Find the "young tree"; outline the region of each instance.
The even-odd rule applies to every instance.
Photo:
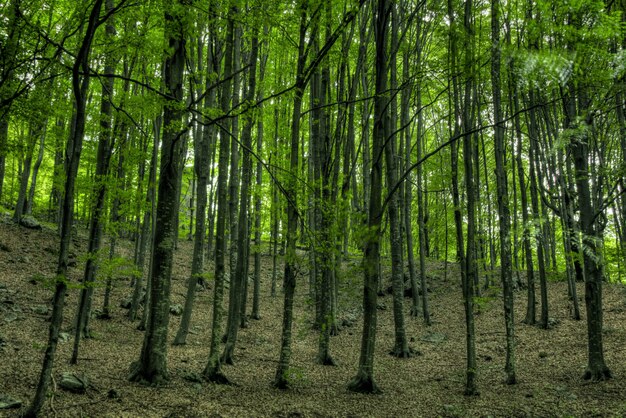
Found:
[[[506,360],[505,371],[507,375],[506,381],[508,385],[516,383],[515,354],[514,319],[512,267],[510,230],[510,214],[508,192],[508,184],[506,166],[507,155],[502,118],[500,74],[500,0],[491,0],[491,36],[492,44],[491,59],[492,63],[491,70],[493,105],[495,125],[494,130],[498,213],[499,219],[500,257],[501,261],[500,272],[504,297],[504,305],[506,336]]]
[[[74,189],[77,175],[85,129],[87,95],[90,81],[89,72],[89,57],[95,33],[98,27],[103,0],[95,0],[91,9],[81,43],[72,68],[72,89],[75,103],[72,132],[67,142],[65,164],[66,173],[59,254],[56,272],[56,280],[52,314],[49,328],[48,341],[44,356],[42,367],[34,397],[23,416],[30,417],[37,417],[46,399],[54,363],[59,334],[63,319],[63,311],[68,280],[67,274],[73,215]]]
[[[380,231],[382,215],[382,171],[386,126],[388,119],[388,106],[389,98],[387,88],[387,35],[391,10],[391,4],[386,0],[378,0],[374,11],[376,53],[375,58],[375,73],[376,77],[374,103],[375,120],[372,137],[372,157],[371,162],[369,204],[366,240],[364,248],[363,264],[364,272],[363,309],[364,315],[359,364],[357,373],[347,387],[351,391],[367,393],[379,393],[380,391],[374,380],[374,353],[376,337],[377,309],[379,272],[378,268],[380,253]]]
[[[250,199],[249,191],[252,175],[251,149],[252,145],[252,130],[254,123],[253,115],[248,115],[245,121],[242,133],[243,160],[242,165],[242,182],[240,190],[240,196],[238,228],[238,251],[236,268],[231,278],[231,286],[234,290],[235,298],[230,300],[233,315],[232,320],[228,322],[227,338],[222,357],[222,363],[233,364],[233,357],[240,321],[241,309],[245,295],[243,291],[244,283],[247,279],[249,245],[248,210]],[[258,35],[254,34],[251,42],[249,83],[246,100],[250,104],[256,96],[256,74],[258,55]]]
[[[215,275],[212,324],[209,359],[203,371],[204,379],[213,383],[226,384],[230,382],[221,371],[221,363],[219,351],[222,335],[223,301],[225,269],[226,238],[225,234],[228,203],[228,160],[230,147],[229,132],[224,123],[219,130],[220,141],[217,186],[217,217],[215,223],[216,232],[215,237]],[[233,65],[234,32],[235,28],[234,20],[235,10],[231,8],[228,13],[225,45],[223,77],[221,96],[221,110],[225,114],[230,111],[232,97],[231,92],[232,87],[231,80]]]
[[[98,260],[103,231],[105,198],[107,189],[107,179],[113,147],[113,139],[111,131],[112,107],[111,103],[114,85],[114,79],[112,75],[105,78],[102,87],[100,110],[100,128],[96,161],[95,184],[93,193],[95,197],[89,230],[88,253],[83,280],[83,287],[80,294],[80,300],[76,316],[76,325],[71,363],[76,365],[78,358],[79,346],[81,337],[91,337],[88,324],[91,311],[91,300],[93,292],[93,284],[95,280],[98,266]],[[106,25],[106,38],[107,42],[110,46],[116,33],[114,18],[111,13]],[[105,63],[104,72],[109,75],[115,72],[116,56],[112,51],[108,51]],[[112,0],[105,0],[105,11],[110,14],[113,9],[114,5]]]

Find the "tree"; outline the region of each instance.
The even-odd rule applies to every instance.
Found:
[[[215,222],[216,233],[215,238],[215,277],[210,350],[208,362],[203,371],[203,378],[208,381],[226,385],[229,381],[221,370],[221,363],[219,351],[220,343],[222,337],[221,332],[223,312],[223,302],[225,267],[226,237],[225,237],[227,206],[228,157],[230,148],[229,132],[224,123],[219,130],[220,141],[217,186],[217,218]],[[231,102],[231,77],[233,69],[234,17],[235,11],[231,8],[228,12],[224,59],[223,79],[221,95],[221,110],[225,114],[230,110]]]
[[[84,135],[86,118],[86,103],[90,80],[88,63],[92,44],[99,22],[103,0],[95,0],[90,11],[86,29],[72,68],[72,89],[74,97],[74,114],[71,135],[67,142],[65,161],[66,176],[65,185],[65,194],[63,198],[63,206],[59,255],[56,272],[52,315],[49,328],[48,341],[36,391],[32,401],[24,415],[28,417],[37,417],[45,401],[53,367],[60,329],[63,319],[63,311],[68,280],[67,275],[73,211],[74,190]]]
[[[156,215],[156,222],[152,250],[150,288],[149,311],[140,359],[131,366],[130,380],[147,382],[153,384],[161,384],[168,380],[167,361],[167,343],[172,262],[173,253],[177,232],[175,228],[178,209],[178,184],[181,179],[184,144],[186,137],[180,126],[184,112],[180,105],[183,98],[183,81],[186,53],[185,49],[186,39],[186,8],[183,1],[171,5],[164,2],[165,38],[171,52],[165,56],[164,70],[165,86],[168,99],[164,107],[162,144]]]
[[[197,285],[203,283],[202,279],[204,260],[206,219],[207,215],[207,191],[209,175],[210,140],[214,126],[210,123],[209,118],[205,116],[203,128],[198,127],[194,134],[194,170],[196,181],[197,208],[195,213],[196,223],[191,271],[188,281],[184,308],[179,328],[173,344],[178,345],[185,344],[189,328]],[[204,100],[204,111],[208,112],[216,103],[216,89],[210,87],[211,78],[207,75],[206,84],[207,93]],[[202,74],[203,64],[203,44],[200,37],[197,41],[197,68],[198,74]],[[213,35],[212,30],[210,34],[207,63],[210,67],[207,74],[211,74],[216,70],[213,66],[214,59],[211,44]],[[196,79],[196,97],[201,95],[201,81]],[[213,22],[209,22],[209,27],[213,27]]]
[[[253,116],[248,116],[245,121],[242,133],[243,160],[242,165],[242,182],[240,190],[239,218],[238,223],[238,251],[236,268],[231,278],[231,287],[235,296],[231,301],[233,317],[228,323],[227,338],[222,358],[223,363],[233,364],[233,355],[240,323],[240,315],[246,315],[241,310],[245,294],[243,290],[244,283],[247,279],[249,242],[248,209],[250,198],[249,192],[252,175],[251,149],[252,145],[252,131],[254,120]],[[246,100],[249,104],[256,96],[256,74],[258,55],[258,37],[255,33],[251,41],[249,83]]]
[[[71,360],[71,364],[76,364],[78,359],[79,344],[82,337],[91,337],[88,325],[91,309],[91,302],[92,296],[103,232],[105,196],[107,189],[107,179],[113,147],[113,139],[111,131],[112,107],[111,102],[115,79],[110,75],[103,83],[100,110],[100,129],[96,159],[97,163],[95,175],[95,185],[93,193],[95,197],[89,231],[88,258],[86,264],[78,309],[75,322],[76,326],[74,338],[74,346]],[[107,42],[111,44],[116,33],[113,15],[110,15],[106,25],[106,34]],[[116,56],[112,53],[108,53],[104,70],[108,74],[113,74],[115,70]],[[113,9],[114,5],[112,0],[105,0],[105,12],[110,13]]]
[[[388,24],[391,11],[391,6],[387,0],[378,0],[374,9],[376,55],[375,56],[375,74],[376,78],[375,87],[374,106],[375,118],[372,139],[370,182],[369,204],[367,230],[364,246],[363,265],[364,271],[363,310],[364,314],[360,356],[357,373],[347,387],[351,391],[367,393],[379,393],[380,391],[374,380],[374,352],[376,337],[378,286],[378,268],[380,253],[380,231],[382,215],[382,204],[381,200],[382,186],[382,169],[386,126],[388,122],[387,61],[386,57]]]
[[[500,72],[500,0],[492,0],[491,7],[492,53],[492,64],[491,71],[493,104],[495,125],[494,130],[498,211],[499,220],[500,256],[501,263],[500,272],[504,296],[504,304],[507,352],[505,370],[507,374],[506,384],[516,384],[515,356],[513,288],[510,228],[510,214],[508,194],[508,186],[506,170],[506,145],[504,139],[504,127],[502,123]]]

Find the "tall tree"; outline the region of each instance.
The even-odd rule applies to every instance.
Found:
[[[225,384],[230,382],[221,370],[221,361],[219,351],[222,336],[223,300],[225,272],[226,239],[225,234],[228,203],[228,166],[230,146],[229,129],[223,124],[219,131],[220,146],[219,151],[217,187],[217,217],[215,223],[215,274],[213,310],[209,359],[203,371],[203,376],[205,380],[216,383]],[[234,33],[235,29],[234,18],[235,11],[232,7],[228,13],[225,45],[223,77],[220,106],[224,114],[229,113],[232,99],[231,94],[232,85],[231,80],[233,65]]]
[[[247,277],[249,257],[249,219],[250,188],[252,173],[251,151],[252,145],[252,131],[254,124],[254,119],[252,115],[247,115],[242,132],[243,159],[242,164],[242,181],[240,191],[239,218],[238,223],[238,252],[235,272],[231,277],[231,285],[234,289],[235,298],[231,299],[233,318],[228,323],[226,343],[222,357],[222,361],[227,364],[233,364],[233,358],[234,350],[240,325],[240,317],[245,295],[243,290]],[[256,75],[258,55],[258,35],[254,34],[251,43],[249,73],[249,83],[245,100],[250,103],[256,98]]]
[[[78,359],[79,345],[82,337],[90,337],[89,324],[91,301],[98,263],[99,252],[101,245],[103,231],[105,199],[107,188],[107,179],[113,147],[113,139],[111,131],[112,107],[111,103],[115,78],[111,75],[105,78],[102,87],[100,110],[100,128],[96,158],[95,186],[93,192],[95,196],[89,230],[88,253],[83,279],[84,286],[81,290],[80,299],[75,322],[76,326],[74,338],[74,344],[71,363],[76,364]],[[106,41],[111,47],[116,33],[114,17],[112,13],[114,5],[112,0],[105,0],[105,10],[110,16],[106,24]],[[115,70],[116,57],[113,51],[108,51],[104,69],[105,74],[113,74]]]
[[[49,328],[48,341],[44,356],[41,372],[33,400],[24,414],[27,417],[37,417],[46,399],[54,363],[54,359],[59,338],[59,334],[63,319],[63,311],[68,280],[68,271],[69,251],[73,217],[74,190],[80,159],[85,129],[86,115],[86,105],[90,79],[89,74],[89,57],[95,33],[98,27],[103,0],[95,0],[90,11],[86,29],[72,68],[72,89],[74,97],[74,114],[71,134],[67,142],[65,157],[65,168],[66,172],[59,254],[56,272],[56,280],[52,314]]]
[[[167,342],[169,318],[171,279],[173,252],[177,234],[176,221],[178,210],[178,184],[181,178],[184,146],[187,136],[181,129],[181,123],[185,112],[182,106],[185,62],[186,58],[187,14],[185,2],[181,0],[173,5],[164,1],[165,38],[168,48],[164,64],[165,91],[168,98],[164,107],[161,157],[159,174],[155,229],[152,247],[152,264],[150,282],[150,297],[147,302],[149,310],[144,338],[139,360],[131,365],[130,380],[161,384],[168,380],[167,359]]]
[[[502,120],[501,94],[500,75],[501,71],[500,56],[500,0],[491,0],[491,38],[492,42],[491,59],[491,72],[494,118],[495,122],[494,133],[496,169],[497,197],[499,224],[500,252],[500,274],[503,288],[506,337],[506,360],[505,371],[507,375],[506,384],[516,384],[515,355],[513,289],[510,226],[511,228],[506,163],[507,159],[506,146],[504,135],[504,126]]]
[[[388,122],[388,113],[389,93],[387,89],[387,39],[391,4],[386,0],[378,0],[374,10],[374,34],[376,47],[375,58],[375,85],[374,108],[375,118],[372,139],[370,182],[370,186],[367,231],[364,248],[363,262],[364,272],[363,309],[364,315],[359,364],[356,376],[351,381],[347,387],[351,391],[377,394],[380,390],[374,380],[374,354],[376,335],[378,295],[379,266],[382,211],[382,180],[383,160],[386,126]]]

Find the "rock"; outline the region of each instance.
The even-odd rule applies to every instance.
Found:
[[[132,298],[133,297],[129,296],[120,301],[120,307],[124,309],[130,309],[132,302]]]
[[[107,398],[110,399],[114,399],[119,400],[121,397],[119,393],[114,389],[110,389],[107,393]]]
[[[21,407],[22,405],[22,401],[14,399],[7,395],[1,394],[0,395],[0,409],[16,409]]]
[[[48,306],[42,305],[38,305],[30,308],[35,313],[39,315],[48,315],[50,311]]]
[[[171,305],[169,310],[171,315],[178,316],[182,315],[183,310],[183,306],[179,304],[173,304],[175,305]]]
[[[66,332],[60,332],[59,335],[59,340],[62,342],[68,342],[71,338],[70,334]]]
[[[200,375],[198,373],[194,372],[188,372],[183,375],[183,379],[194,383],[201,383],[204,381]]]
[[[60,387],[65,390],[76,393],[85,393],[85,392],[89,385],[88,377],[82,374],[78,373],[63,372],[59,384]]]
[[[428,332],[420,338],[421,341],[433,343],[440,343],[446,340],[447,338],[446,334],[435,332]]]
[[[18,319],[18,315],[13,312],[9,312],[4,315],[4,320],[6,323],[10,323],[13,322]]]
[[[552,328],[559,324],[561,322],[557,319],[553,318],[549,318],[548,321],[548,327],[551,328]]]
[[[39,230],[43,229],[41,225],[34,217],[30,216],[25,216],[20,220],[19,224],[24,227],[30,229]]]

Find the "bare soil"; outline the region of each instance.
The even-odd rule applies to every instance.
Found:
[[[521,324],[525,311],[525,291],[516,292],[516,324],[518,385],[504,385],[504,325],[501,297],[497,288],[484,293],[476,319],[479,397],[464,397],[465,333],[458,269],[451,264],[445,282],[442,262],[429,262],[432,327],[426,327],[420,318],[408,317],[409,299],[405,299],[406,323],[412,346],[422,355],[400,360],[389,355],[394,336],[391,295],[380,298],[375,375],[382,395],[359,395],[346,391],[346,386],[357,370],[362,322],[360,311],[362,277],[357,260],[347,263],[342,271],[339,319],[356,319],[352,327],[344,327],[330,342],[337,367],[315,365],[318,334],[310,327],[312,306],[307,300],[307,279],[304,270],[298,279],[292,363],[292,390],[282,391],[271,387],[277,363],[281,329],[282,301],[280,289],[276,298],[270,296],[271,258],[263,254],[261,320],[251,320],[248,328],[240,331],[234,366],[224,366],[225,373],[236,384],[225,386],[188,381],[188,377],[201,372],[208,358],[212,289],[198,292],[191,331],[186,346],[170,346],[168,354],[171,379],[165,387],[148,387],[127,381],[129,365],[139,357],[143,335],[135,323],[128,322],[120,303],[131,291],[127,277],[114,282],[111,320],[91,319],[94,338],[82,341],[78,366],[69,366],[72,341],[60,343],[55,365],[53,390],[41,415],[64,417],[199,417],[262,416],[285,417],[360,416],[392,417],[409,416],[626,416],[626,335],[626,291],[622,285],[608,284],[604,287],[605,353],[614,378],[604,382],[590,383],[581,379],[586,363],[586,322],[571,320],[565,283],[549,283],[550,316],[554,327],[548,330]],[[28,404],[34,392],[47,339],[48,323],[43,307],[50,306],[52,290],[49,279],[54,276],[59,240],[49,226],[38,232],[13,225],[5,215],[0,222],[0,393]],[[176,255],[171,303],[183,303],[192,247],[190,242],[181,240]],[[65,371],[86,373],[92,384],[85,394],[68,393],[57,386],[61,374]],[[72,282],[77,283],[84,270],[85,230],[80,230],[72,245],[78,263],[70,271]],[[68,330],[73,322],[79,289],[69,290],[65,311],[64,330]],[[432,333],[445,334],[444,342],[423,342],[422,337]],[[120,255],[132,255],[132,242],[121,243]],[[96,288],[94,308],[101,308],[103,288]],[[175,335],[180,318],[170,318],[170,339]],[[0,416],[19,416],[20,410],[0,411]],[[584,286],[578,288],[584,316]]]

